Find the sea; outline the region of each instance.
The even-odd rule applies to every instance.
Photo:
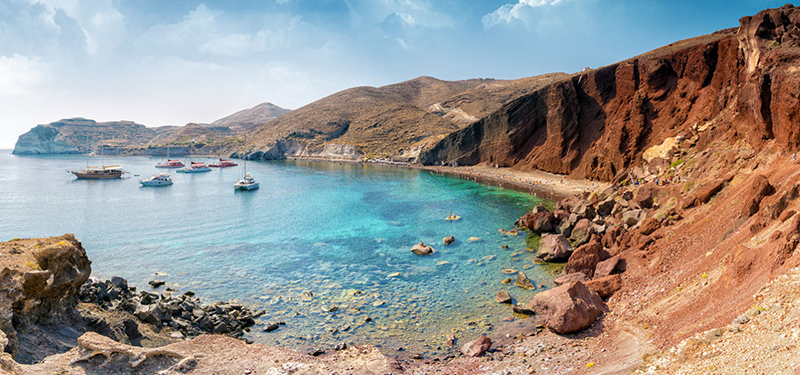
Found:
[[[247,192],[234,191],[233,185],[243,173],[244,161],[233,159],[241,165],[198,174],[172,173],[173,185],[165,187],[141,187],[137,181],[168,170],[154,168],[161,159],[148,157],[16,156],[0,150],[0,241],[74,234],[83,245],[92,263],[92,277],[107,278],[119,275],[141,290],[152,290],[147,281],[160,279],[179,293],[192,291],[206,303],[235,300],[264,313],[244,337],[260,343],[306,351],[329,350],[337,345],[373,344],[389,355],[434,357],[456,350],[445,343],[451,334],[461,343],[485,335],[498,335],[509,322],[525,320],[526,316],[513,314],[509,305],[495,302],[496,292],[506,288],[517,303],[527,303],[536,293],[553,287],[554,266],[533,263],[538,238],[512,232],[514,221],[540,203],[552,205],[531,194],[508,190],[410,168],[383,165],[308,161],[247,161],[246,168],[260,183],[260,189]],[[100,164],[121,166],[131,173],[118,180],[79,180],[66,171]],[[515,272],[523,270],[538,288],[530,291],[514,286]],[[436,249],[433,255],[419,256],[409,250],[420,241]],[[272,322],[282,322],[277,331],[264,332],[261,328]],[[443,237],[455,236],[455,243],[443,246]],[[462,218],[453,222],[444,219],[452,212]],[[195,157],[195,161],[214,162],[212,158]]]

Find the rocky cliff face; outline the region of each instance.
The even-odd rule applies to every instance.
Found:
[[[678,42],[638,57],[559,81],[508,103],[501,109],[473,124],[449,135],[420,155],[422,164],[457,162],[461,164],[487,163],[527,170],[535,169],[593,179],[610,180],[624,175],[630,167],[643,164],[642,152],[668,137],[698,135],[701,145],[723,137],[732,142],[742,139],[758,150],[771,146],[781,150],[795,150],[800,142],[798,87],[800,71],[795,65],[799,57],[797,20],[800,10],[789,5],[764,11],[755,16],[742,18],[739,30],[726,30],[705,36]]]
[[[66,350],[71,347],[56,339],[50,340],[42,332],[41,326],[56,325],[78,321],[78,315],[75,308],[78,304],[77,293],[80,287],[89,277],[91,270],[91,263],[80,243],[71,234],[60,237],[43,239],[15,239],[8,242],[0,243],[0,251],[3,255],[0,264],[0,330],[7,340],[3,350],[24,363],[35,357],[34,352],[50,349],[54,352]]]

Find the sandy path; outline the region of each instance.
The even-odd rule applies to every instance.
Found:
[[[488,184],[494,186],[513,189],[527,192],[553,199],[557,199],[588,191],[601,191],[611,185],[605,182],[592,181],[584,179],[571,179],[566,176],[539,171],[522,172],[508,168],[496,168],[483,165],[461,167],[429,166],[420,169]]]

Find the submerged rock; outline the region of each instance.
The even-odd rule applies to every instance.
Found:
[[[512,302],[512,298],[508,292],[504,289],[501,289],[496,295],[496,301],[500,303],[510,303]]]
[[[466,356],[471,357],[475,357],[479,356],[488,350],[492,346],[492,342],[487,336],[483,336],[476,340],[470,342],[466,344],[461,348],[461,352]]]
[[[536,287],[530,280],[527,276],[524,271],[521,271],[517,273],[517,277],[515,283],[518,286],[527,289],[536,289]]]

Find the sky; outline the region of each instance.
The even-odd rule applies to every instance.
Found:
[[[181,125],[191,122],[207,123],[266,101],[292,110],[344,89],[359,86],[383,86],[427,75],[446,80],[477,78],[513,79],[554,72],[572,72],[607,65],[682,39],[738,26],[738,19],[767,8],[781,7],[786,0],[739,0],[717,1],[685,0],[313,0],[0,0],[0,149],[12,148],[18,136],[36,125],[78,116],[101,121],[131,120],[148,126]]]

